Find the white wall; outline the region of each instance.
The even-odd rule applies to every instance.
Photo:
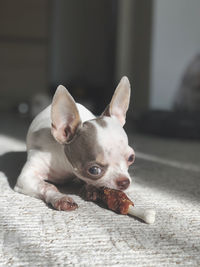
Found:
[[[182,74],[190,60],[198,53],[200,52],[200,0],[154,0],[152,39],[151,77],[150,92],[151,92],[150,101],[150,107],[156,109],[156,108],[169,110],[172,106],[175,93],[179,85]]]

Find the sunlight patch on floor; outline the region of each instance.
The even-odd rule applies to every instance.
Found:
[[[167,159],[166,159],[153,155],[140,152],[136,152],[136,157],[142,159],[149,161],[154,162],[161,164],[167,165],[168,166],[173,167],[190,171],[200,172],[200,167],[194,164],[189,163],[185,163],[178,161]]]
[[[2,154],[9,151],[21,151],[26,150],[26,146],[25,142],[19,140],[15,138],[7,136],[0,134],[0,154]]]

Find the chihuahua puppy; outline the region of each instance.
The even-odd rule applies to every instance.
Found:
[[[27,160],[19,176],[14,190],[18,192],[44,200],[47,204],[51,204],[56,210],[75,210],[78,206],[73,199],[62,193],[57,189],[56,185],[61,184],[72,178],[77,177],[92,186],[99,187],[104,186],[115,189],[124,190],[128,188],[131,182],[130,176],[128,172],[128,168],[134,161],[135,156],[134,151],[128,144],[128,138],[123,128],[130,98],[130,84],[127,77],[123,77],[120,82],[115,91],[111,101],[101,116],[96,117],[82,105],[76,103],[65,87],[61,85],[57,88],[51,105],[44,110],[33,120],[28,131],[27,138]]]

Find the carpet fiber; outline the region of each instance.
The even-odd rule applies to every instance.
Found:
[[[0,133],[0,234],[0,266],[105,266],[194,266],[200,266],[200,174],[199,170],[200,162],[200,144],[165,140],[138,136],[131,136],[130,143],[135,144],[137,161],[130,171],[134,180],[129,195],[137,207],[156,208],[156,222],[152,225],[148,225],[134,218],[116,214],[93,203],[84,201],[77,193],[77,185],[64,188],[74,199],[80,207],[72,212],[65,212],[53,210],[40,200],[16,193],[12,189],[17,176],[26,156],[23,151],[25,148],[24,141]],[[186,161],[191,168],[181,168]],[[192,156],[187,158],[186,152]],[[174,165],[169,163],[180,163]]]

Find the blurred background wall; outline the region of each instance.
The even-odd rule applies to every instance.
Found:
[[[172,109],[173,102],[176,94],[176,91],[180,85],[181,79],[186,68],[189,63],[196,55],[200,53],[200,0],[194,0],[190,1],[184,0],[154,0],[153,16],[152,39],[150,74],[150,90],[151,94],[150,101],[150,107],[156,109],[163,109],[168,110]]]
[[[176,93],[180,85],[185,69],[195,55],[199,53],[200,41],[200,2],[196,0],[148,0],[56,0],[0,0],[0,110],[10,110],[15,108],[22,102],[30,103],[36,94],[40,93],[52,95],[58,84],[64,84],[78,101],[82,102],[91,107],[93,111],[98,113],[102,111],[111,97],[114,89],[122,76],[127,75],[131,81],[132,89],[131,107],[129,113],[133,117],[142,112],[151,109],[171,110],[173,105]]]
[[[47,71],[47,67],[49,63],[48,45],[49,41],[49,0],[21,0],[17,1],[9,0],[0,0],[0,110],[8,110],[12,109],[20,102],[29,100],[35,93],[46,91],[48,86]]]
[[[100,106],[107,100],[108,96],[107,91],[114,86],[115,59],[116,51],[116,43],[117,15],[118,1],[110,1],[104,0],[100,1],[84,0],[86,1],[62,0],[58,1],[52,1],[51,47],[50,54],[51,59],[50,74],[49,79],[54,90],[59,83],[65,84],[74,97],[79,100],[94,103],[98,101]]]

